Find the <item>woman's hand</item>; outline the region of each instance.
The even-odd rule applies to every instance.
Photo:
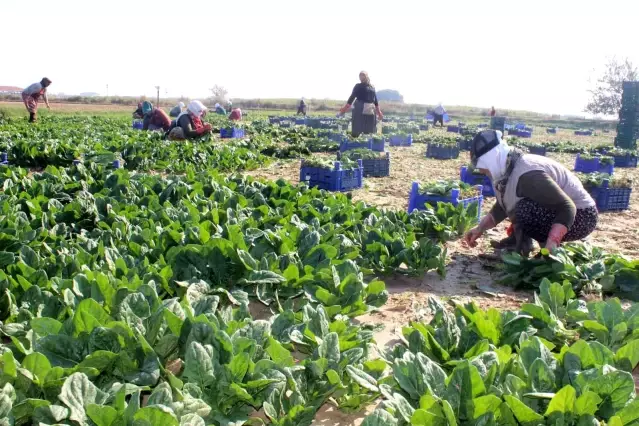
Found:
[[[342,115],[346,113],[351,107],[351,105],[350,104],[346,104],[345,106],[340,109],[340,114],[342,114]]]
[[[472,229],[465,234],[463,238],[465,243],[470,247],[473,248],[477,246],[477,242],[476,241],[483,235],[483,231],[481,230],[479,226],[477,226]]]
[[[546,243],[544,248],[552,252],[555,249],[560,246],[561,242],[568,231],[567,227],[558,223],[553,224],[550,232],[548,235]]]

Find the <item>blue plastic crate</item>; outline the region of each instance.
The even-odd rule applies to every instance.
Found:
[[[425,120],[429,121],[433,121],[434,120],[434,116],[432,114],[428,114],[425,116]]]
[[[476,126],[478,129],[482,129],[490,127],[488,123],[479,123],[481,124],[477,124]]]
[[[516,123],[514,126],[515,130],[525,130],[525,126],[526,127],[524,123]]]
[[[504,132],[507,128],[507,126],[505,122],[506,118],[505,117],[501,117],[495,116],[496,117],[491,117],[490,122],[490,128],[494,130],[498,130]]]
[[[317,187],[321,189],[332,191],[348,191],[354,189],[362,188],[363,182],[363,165],[362,160],[358,160],[358,167],[353,169],[345,170],[341,169],[341,162],[335,161],[333,170],[321,168],[306,166],[302,159],[300,170],[300,182],[305,182],[311,187]]]
[[[411,133],[407,135],[391,135],[389,138],[389,145],[393,147],[402,146],[412,146],[413,141],[413,137]]]
[[[576,135],[581,136],[592,136],[593,132],[589,130],[586,131],[582,130],[577,130],[573,133]]]
[[[306,123],[306,119],[304,118],[296,118],[295,121],[295,125],[305,125]]]
[[[492,183],[488,177],[484,175],[472,173],[466,166],[462,166],[460,170],[460,180],[465,183],[476,186],[482,186],[482,195],[485,197],[491,197],[495,196],[494,187],[493,189]]]
[[[523,138],[531,138],[532,136],[532,132],[524,130],[512,129],[508,131],[508,134]]]
[[[132,124],[132,128],[140,130],[144,129],[143,128],[143,121],[141,120],[134,120]]]
[[[443,116],[443,121],[446,123],[450,122],[451,120],[448,114],[446,113],[444,113]]]
[[[427,123],[423,123],[419,125],[420,130],[427,131],[430,129],[430,125]]]
[[[290,128],[291,126],[291,122],[289,121],[280,121],[279,126],[282,128]]]
[[[557,132],[557,128],[546,128],[546,133],[551,134],[556,134]]]
[[[460,133],[460,127],[458,126],[453,125],[449,125],[448,127],[447,125],[447,132],[458,133]]]
[[[8,162],[8,154],[5,152],[1,152],[0,155],[0,162],[3,163]]]
[[[574,171],[578,172],[587,173],[593,173],[597,172],[612,175],[614,171],[614,164],[605,164],[601,163],[600,158],[596,157],[592,159],[582,159],[579,153],[575,162]]]
[[[461,203],[465,206],[475,203],[479,203],[478,214],[478,220],[481,215],[481,209],[483,202],[483,197],[481,193],[483,189],[480,184],[477,186],[478,196],[466,199],[459,199],[459,189],[453,189],[449,197],[431,194],[421,194],[419,188],[419,182],[413,182],[409,196],[408,209],[409,213],[415,210],[424,210],[427,203],[434,207],[439,202],[451,203],[456,206]]]
[[[460,150],[458,146],[434,144],[428,143],[427,148],[426,157],[429,158],[440,159],[444,160],[447,159],[455,159],[459,157]]]
[[[528,149],[530,153],[535,155],[546,156],[547,152],[547,148],[544,146],[540,147],[534,146],[529,146]]]
[[[340,151],[342,152],[355,149],[369,149],[378,152],[385,152],[385,139],[375,140],[371,138],[367,141],[360,142],[354,141],[342,140],[340,143]]]
[[[245,132],[243,128],[234,128],[236,127],[228,129],[227,128],[223,128],[220,130],[220,134],[221,138],[244,138],[245,136]]]
[[[363,177],[385,177],[390,176],[390,165],[391,161],[390,156],[390,152],[386,152],[386,156],[374,159],[362,159],[363,173]]]
[[[472,140],[469,140],[464,138],[460,138],[459,140],[458,138],[458,145],[460,150],[466,151],[470,151],[472,144]]]
[[[280,121],[280,117],[269,117],[268,119],[270,124],[278,124]]]
[[[597,207],[600,212],[625,210],[629,208],[632,188],[608,188],[609,182],[608,180],[604,180],[601,187],[591,189],[590,193],[596,203]]]
[[[345,135],[340,133],[330,132],[328,135],[328,139],[332,141],[340,143],[346,139],[346,137]]]
[[[629,153],[625,155],[613,155],[614,161],[614,166],[622,168],[637,168],[638,158],[636,155]]]
[[[533,128],[528,126],[525,126],[523,130],[527,132],[531,132],[531,133],[533,132]]]

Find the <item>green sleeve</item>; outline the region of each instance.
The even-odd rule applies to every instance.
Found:
[[[556,212],[555,223],[561,224],[565,226],[569,229],[573,225],[576,213],[576,207],[573,201],[567,195],[547,173],[543,171],[532,171],[522,175],[519,180],[517,186],[517,196],[529,199],[548,209]]]
[[[495,222],[495,224],[499,224],[500,223],[507,218],[507,214],[499,203],[500,202],[495,202],[495,203],[490,211],[490,213],[493,218]]]

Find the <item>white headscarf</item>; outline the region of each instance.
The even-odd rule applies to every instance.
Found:
[[[497,182],[503,177],[506,172],[507,161],[509,152],[511,151],[511,147],[506,142],[502,140],[502,131],[496,131],[497,137],[499,144],[481,156],[477,161],[477,168],[490,170],[492,183]]]
[[[216,103],[215,106],[216,109],[220,107],[220,104],[218,103]]]
[[[179,102],[178,105],[182,111],[185,107],[185,106],[184,102]]]
[[[207,107],[201,102],[199,100],[195,100],[190,102],[187,108],[188,111],[197,117],[200,117],[206,110],[207,112]]]

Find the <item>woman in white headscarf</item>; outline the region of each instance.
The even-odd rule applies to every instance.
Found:
[[[503,141],[501,132],[493,130],[478,132],[471,145],[471,160],[473,167],[490,178],[495,190],[497,201],[489,213],[482,218],[479,225],[467,233],[464,239],[469,246],[474,247],[478,238],[487,230],[493,228],[508,217],[522,237],[530,242],[523,242],[523,246],[531,246],[531,240],[536,240],[541,246],[551,250],[559,246],[562,241],[573,241],[583,239],[593,232],[597,225],[598,215],[595,202],[575,175],[557,162],[546,157],[523,153],[510,147]]]
[[[212,126],[208,123],[203,123],[202,118],[207,109],[200,101],[196,100],[190,102],[186,111],[181,113],[176,120],[176,126],[170,130],[168,135],[169,139],[174,140],[192,139],[195,138],[200,137],[211,132]]]
[[[178,104],[171,109],[169,114],[171,118],[172,117],[177,117],[183,112],[185,108],[185,104],[183,102],[179,102]]]

